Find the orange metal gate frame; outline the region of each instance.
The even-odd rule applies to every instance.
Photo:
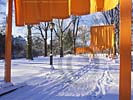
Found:
[[[119,100],[131,100],[131,24],[132,8],[132,0],[120,0],[120,81],[119,86],[120,84],[119,89]]]
[[[119,100],[131,100],[131,20],[132,4],[132,0],[120,0],[120,77],[119,96]],[[11,44],[12,24],[12,6],[13,0],[8,0],[8,13],[7,17],[6,34],[6,38],[5,55],[5,82],[11,82]]]

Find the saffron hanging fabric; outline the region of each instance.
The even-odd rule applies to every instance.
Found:
[[[54,18],[63,19],[67,18],[71,15],[83,15],[93,13],[95,12],[109,10],[113,8],[117,5],[119,0],[14,0],[15,6],[15,16],[16,24],[17,26],[21,26],[31,24],[37,24],[41,22],[45,22],[50,21]]]

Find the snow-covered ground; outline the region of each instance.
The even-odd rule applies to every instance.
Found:
[[[76,56],[72,55],[68,55],[63,58],[59,58],[59,56],[54,57],[54,65],[52,66],[49,65],[49,57],[44,58],[44,57],[35,58],[33,61],[29,61],[25,59],[22,59],[12,60],[12,82],[15,84],[21,83],[25,83],[27,84],[23,87],[13,92],[6,95],[0,97],[0,100],[118,100],[119,94],[119,59],[112,60],[108,59],[104,56],[99,56],[99,55],[93,60],[89,60],[88,56],[78,55]],[[4,74],[4,61],[0,60],[0,78],[1,86],[0,84],[1,87],[3,82],[2,82]]]

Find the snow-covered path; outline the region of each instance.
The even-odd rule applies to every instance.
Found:
[[[55,70],[51,70],[49,64],[49,58],[37,58],[33,61],[19,60],[13,60],[12,67],[13,65],[13,71],[12,69],[13,75],[13,82],[15,83],[24,82],[28,85],[4,96],[0,97],[0,100],[11,100],[69,100],[118,100],[118,80],[119,74],[118,76],[119,70],[119,65],[117,61],[113,62],[114,61],[108,61],[109,63],[108,65],[107,62],[102,56],[102,58],[98,58],[94,60],[90,63],[88,57],[82,56],[68,56],[62,59],[58,58],[59,57],[54,58],[54,64]]]

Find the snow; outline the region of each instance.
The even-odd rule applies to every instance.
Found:
[[[25,83],[27,84],[23,87],[13,92],[6,95],[0,97],[0,100],[118,100],[119,94],[119,60],[118,58],[113,60],[109,59],[106,58],[105,55],[101,55],[99,54],[92,60],[89,59],[88,55],[67,55],[63,58],[59,58],[59,56],[54,57],[54,71],[52,68],[49,64],[49,57],[42,57],[34,58],[34,60],[33,61],[29,61],[25,59],[22,59],[12,60],[12,83],[15,84],[21,83]],[[0,80],[3,80],[4,72],[3,67],[5,62],[1,60],[0,63]],[[132,79],[132,85],[133,83],[133,77]],[[1,81],[0,81],[1,84],[3,82]],[[133,87],[132,90],[133,92]]]

